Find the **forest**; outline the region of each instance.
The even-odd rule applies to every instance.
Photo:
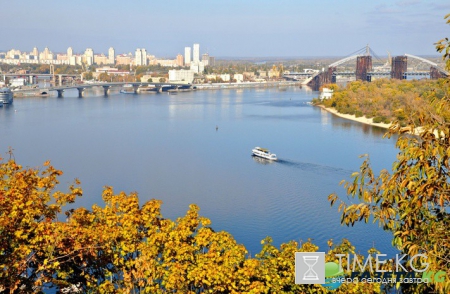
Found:
[[[316,105],[322,105],[326,107],[334,108],[340,113],[354,115],[358,117],[364,116],[368,118],[372,118],[375,123],[381,122],[386,123],[399,122],[402,126],[406,125],[409,118],[419,116],[415,115],[420,111],[426,110],[431,114],[436,114],[436,109],[433,109],[433,101],[442,99],[449,96],[450,90],[450,85],[448,79],[432,80],[425,79],[421,80],[408,80],[380,79],[372,82],[354,81],[341,88],[335,84],[323,86],[334,90],[332,98],[322,100],[316,99],[312,102]]]

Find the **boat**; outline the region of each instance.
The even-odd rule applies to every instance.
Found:
[[[270,153],[271,152],[267,149],[259,147],[254,147],[256,148],[252,149],[252,153],[255,157],[256,156],[270,160],[277,160],[277,158],[276,154]]]
[[[135,94],[135,92],[134,88],[132,84],[124,84],[121,90],[120,89],[120,93],[129,94]]]
[[[158,93],[158,88],[154,87],[150,87],[146,86],[148,87],[139,87],[137,91],[139,93],[150,93],[148,94]]]
[[[6,88],[0,88],[0,103],[5,104],[11,104],[13,101],[13,93],[10,89],[5,87]]]

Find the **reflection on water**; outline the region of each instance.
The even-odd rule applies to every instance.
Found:
[[[14,149],[16,159],[25,166],[39,166],[47,160],[64,172],[59,188],[65,190],[75,177],[81,179],[84,195],[76,204],[89,207],[95,203],[102,204],[101,193],[103,185],[112,185],[116,191],[138,191],[142,203],[155,197],[163,201],[162,212],[165,217],[174,218],[184,215],[190,203],[198,203],[202,215],[211,219],[214,230],[227,230],[253,254],[260,250],[260,240],[271,235],[276,245],[291,240],[306,240],[310,238],[323,249],[327,249],[326,241],[332,237],[336,242],[347,237],[362,253],[374,244],[383,253],[393,252],[390,243],[391,236],[374,225],[359,224],[352,228],[342,227],[336,207],[330,208],[327,196],[335,191],[344,197],[344,189],[337,184],[359,168],[362,161],[358,155],[369,153],[375,169],[389,168],[396,155],[393,140],[382,139],[385,130],[363,125],[333,116],[307,104],[318,93],[289,86],[284,92],[276,88],[186,92],[175,95],[142,94],[128,95],[115,93],[103,98],[103,88],[87,91],[85,97],[78,99],[78,91],[66,91],[63,98],[56,97],[16,99],[13,106],[0,108],[0,152],[5,153],[10,146]],[[250,155],[253,146],[264,146],[274,151],[279,159],[276,163]]]
[[[253,155],[251,155],[253,159],[256,163],[265,165],[270,164],[274,164],[277,162],[272,160],[271,160],[260,157]]]

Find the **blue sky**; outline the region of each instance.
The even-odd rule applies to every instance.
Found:
[[[179,53],[184,54],[184,47],[199,43],[201,53],[207,52],[216,57],[259,57],[346,56],[368,44],[380,56],[387,55],[388,50],[393,56],[407,53],[415,55],[437,55],[433,43],[445,37],[450,37],[450,26],[445,24],[444,16],[450,12],[450,1],[400,0],[396,1],[340,0],[305,1],[301,0],[224,0],[220,1],[214,0],[138,0],[124,1],[112,0],[78,1],[34,0],[0,0],[2,15],[0,19],[1,31],[0,50],[17,49],[30,52],[35,45],[42,51],[47,45],[53,52],[65,52],[70,45],[77,52],[83,52],[88,47],[93,48],[95,53],[106,53],[109,47],[114,47],[118,53],[134,52],[136,48],[146,48],[149,53],[161,57],[173,58]]]

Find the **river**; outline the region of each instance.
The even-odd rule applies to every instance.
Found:
[[[232,89],[186,92],[177,95],[157,94],[120,94],[117,90],[103,98],[103,89],[87,90],[86,97],[80,99],[76,90],[65,91],[64,98],[16,98],[13,105],[0,108],[0,152],[5,157],[9,147],[13,148],[16,161],[24,166],[39,167],[47,160],[64,172],[58,188],[64,192],[75,177],[81,180],[84,195],[74,205],[90,208],[94,203],[102,205],[101,193],[104,185],[114,186],[115,191],[138,192],[142,203],[153,198],[162,199],[162,216],[174,219],[184,214],[190,203],[199,204],[201,215],[211,219],[213,229],[228,231],[254,255],[261,249],[260,240],[270,235],[277,246],[290,240],[312,240],[323,251],[327,250],[326,241],[331,238],[336,242],[347,237],[365,256],[368,249],[374,245],[383,253],[394,254],[390,233],[384,231],[376,225],[359,223],[349,228],[341,225],[337,207],[331,207],[326,197],[334,192],[345,198],[345,192],[339,182],[357,171],[363,160],[358,155],[369,154],[375,170],[390,169],[397,153],[393,139],[382,139],[385,130],[340,118],[307,103],[319,94],[306,88],[289,87],[285,89],[272,88]],[[256,146],[268,148],[279,157],[279,162],[269,162],[251,157],[251,149]]]

